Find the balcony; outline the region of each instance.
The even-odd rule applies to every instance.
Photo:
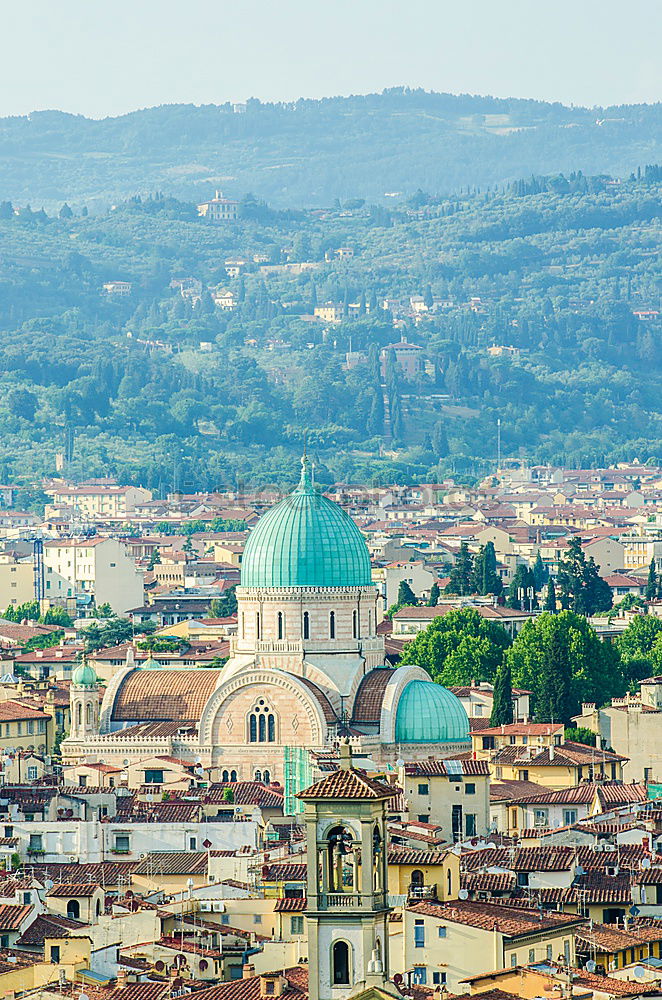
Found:
[[[408,902],[431,900],[437,901],[437,884],[422,885],[414,884],[410,884],[407,893]]]

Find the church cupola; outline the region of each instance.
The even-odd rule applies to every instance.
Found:
[[[70,732],[70,739],[83,739],[99,734],[99,681],[95,670],[88,662],[84,653],[81,662],[72,673],[70,692],[70,713],[71,717]]]

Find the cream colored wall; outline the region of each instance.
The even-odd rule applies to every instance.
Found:
[[[463,825],[465,814],[474,814],[476,818],[476,834],[480,836],[486,835],[489,830],[489,778],[485,776],[467,776],[457,783],[445,777],[418,777],[404,776],[404,787],[410,818],[416,820],[421,815],[428,815],[428,822],[442,826],[448,840],[452,840],[452,811],[454,805],[461,805],[463,812]],[[419,785],[427,785],[430,794],[419,794],[418,789]],[[467,794],[467,785],[474,785],[475,793]]]
[[[32,562],[16,563],[0,562],[0,608],[4,609],[11,605],[15,606],[34,600],[34,566]]]

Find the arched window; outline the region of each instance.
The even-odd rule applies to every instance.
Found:
[[[263,777],[262,779],[265,785],[266,784],[270,784],[271,779],[270,772],[269,770],[265,770],[263,773]]]
[[[310,619],[309,612],[305,611],[303,615],[303,639],[310,639]]]
[[[230,781],[232,782],[236,782],[237,780],[237,774],[236,770],[231,770],[230,775]]]
[[[256,770],[254,774],[254,779],[257,783],[262,781],[262,773],[260,770]]]
[[[86,710],[86,721],[88,726],[92,726],[92,705],[88,703]]]
[[[101,915],[102,908],[101,905],[101,900],[97,898],[96,905],[96,915],[97,917]]]
[[[76,715],[78,727],[82,725],[82,703],[78,701]]]
[[[449,898],[452,897],[452,874],[450,868],[447,871],[447,894]]]
[[[256,637],[259,641],[261,638],[261,617],[260,612],[256,612]]]
[[[275,715],[271,712],[263,699],[260,700],[249,716],[248,733],[249,742],[255,743],[276,742],[276,722]]]
[[[354,639],[358,638],[358,615],[356,610],[353,610],[352,615],[352,633]]]
[[[330,639],[335,639],[335,612],[331,610],[329,617],[329,635]]]
[[[411,874],[411,883],[412,887],[419,888],[424,885],[424,876],[422,870],[414,870]]]
[[[229,775],[228,769],[224,769],[222,772],[221,778],[222,782],[227,782],[230,780]]]
[[[354,851],[354,839],[351,830],[342,826],[338,826],[331,829],[327,837],[327,864],[329,891],[338,893],[355,891],[357,871],[356,869],[357,857]]]
[[[332,947],[332,981],[333,985],[350,985],[350,971],[349,946],[347,942],[343,941],[336,941]]]
[[[282,612],[278,612],[277,617],[277,627],[278,639],[281,640],[284,638],[284,617]]]
[[[80,916],[80,905],[78,901],[74,899],[68,901],[67,906],[67,917],[70,919],[78,920]]]

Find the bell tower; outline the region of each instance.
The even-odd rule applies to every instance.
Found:
[[[72,672],[70,692],[70,714],[71,718],[69,738],[73,740],[83,740],[89,737],[99,735],[99,684],[97,675],[94,669],[83,654],[81,664]]]
[[[298,794],[303,803],[307,835],[307,928],[309,947],[309,1000],[341,1000],[372,987],[398,997],[398,991],[389,981],[389,961],[387,873],[386,804],[392,795],[391,789],[353,769],[349,743],[345,741],[340,746],[340,769]]]

